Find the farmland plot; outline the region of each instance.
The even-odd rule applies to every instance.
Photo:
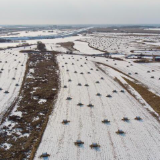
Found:
[[[143,84],[150,90],[154,93],[158,95],[160,95],[160,84],[159,86],[160,78],[160,63],[149,63],[143,64],[134,63],[133,60],[126,59],[124,59],[123,55],[120,57],[122,55],[113,55],[115,56],[114,58],[123,58],[124,60],[122,61],[115,60],[102,58],[96,58],[96,61],[106,64],[112,67],[116,68],[122,72],[129,75]],[[135,49],[137,50],[138,47],[137,44],[132,45],[132,42],[135,42],[137,38],[141,39],[141,41],[146,40],[155,40],[156,36],[145,37],[123,36],[114,35],[112,38],[102,37],[87,38],[82,40],[89,43],[89,45],[95,48],[108,51],[112,53],[120,53],[131,54],[130,50]],[[88,53],[92,54],[97,51],[92,51],[93,49],[88,46],[83,46],[82,48],[80,43],[79,45],[80,46],[75,48],[79,48],[79,51],[85,53],[83,54],[88,54]],[[94,57],[89,59],[94,61],[95,61]],[[139,44],[142,48],[142,44],[139,43]],[[112,47],[115,45],[117,47]],[[147,46],[148,48],[151,46]],[[98,50],[97,53],[99,53]],[[143,46],[144,47],[147,45]]]
[[[129,60],[121,61],[109,59],[101,58],[96,58],[96,61],[106,64],[112,67],[116,68],[122,72],[132,77],[137,80],[143,84],[150,90],[154,93],[158,95],[160,95],[160,84],[159,86],[160,80],[160,63],[148,63],[144,64],[134,63],[133,61]],[[95,61],[95,59],[91,58],[89,59]]]
[[[16,99],[19,93],[23,79],[23,77],[25,72],[26,64],[28,57],[26,54],[20,53],[18,52],[23,48],[15,48],[17,49],[10,50],[0,51],[0,103],[0,121],[1,123],[1,119],[5,112],[11,105]]]
[[[110,53],[115,53],[132,54],[133,49],[134,50],[149,50],[152,48],[152,53],[154,53],[153,49],[154,50],[158,49],[157,48],[156,43],[158,46],[159,38],[160,38],[159,35],[152,35],[152,34],[145,36],[147,35],[139,34],[114,34],[108,33],[104,34],[96,33],[92,35],[92,37],[81,40],[87,42],[88,42],[90,46],[100,50],[106,51]],[[145,53],[140,51],[139,51],[139,53]],[[151,42],[153,43],[148,43]],[[90,36],[89,34],[88,36]],[[157,53],[156,51],[155,53]]]
[[[160,124],[144,107],[118,83],[114,79],[112,75],[107,73],[94,64],[96,60],[89,57],[65,55],[60,55],[58,58],[61,76],[61,88],[55,108],[50,118],[41,142],[34,159],[36,160],[40,159],[40,155],[46,152],[50,155],[48,159],[52,160],[55,159],[62,159],[71,160],[76,159],[83,160],[87,160],[124,159],[122,160],[130,159],[135,160],[139,159],[144,160],[148,159],[153,160],[160,160],[160,138],[159,134],[160,130]],[[79,147],[73,143],[80,139],[84,144]],[[93,143],[96,143],[101,146],[94,149],[89,146]],[[107,118],[110,122],[106,124],[101,122]],[[119,131],[124,131],[124,134],[117,134],[118,129]],[[143,119],[141,120],[134,120],[137,116]],[[124,120],[125,117],[129,117],[127,121]],[[99,58],[98,61],[104,61]],[[107,66],[105,70],[108,70]]]

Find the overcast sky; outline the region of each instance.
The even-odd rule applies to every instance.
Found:
[[[0,0],[0,25],[5,24],[160,24],[160,0]]]

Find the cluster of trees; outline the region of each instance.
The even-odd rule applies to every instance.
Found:
[[[46,47],[45,44],[39,41],[38,43],[37,41],[37,49],[41,51],[46,51]]]

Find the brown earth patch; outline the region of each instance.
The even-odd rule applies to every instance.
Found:
[[[56,43],[67,49],[70,51],[77,51],[74,47],[74,43],[72,42],[66,42],[62,43]]]

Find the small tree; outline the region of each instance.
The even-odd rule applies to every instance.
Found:
[[[45,44],[39,41],[37,43],[37,49],[41,51],[46,51],[46,47]]]

